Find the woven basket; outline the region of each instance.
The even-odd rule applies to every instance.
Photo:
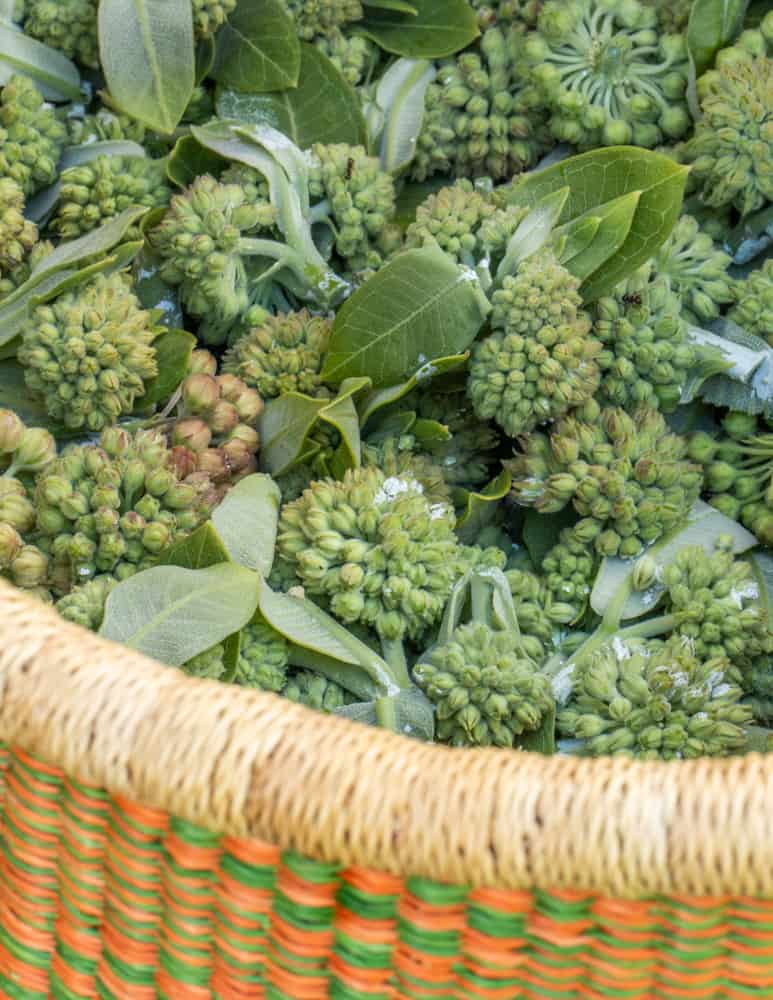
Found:
[[[60,998],[323,1000],[580,998],[640,1000],[773,998],[773,756],[668,764],[542,757],[503,751],[462,751],[427,745],[308,711],[280,699],[212,682],[193,680],[60,621],[55,613],[0,583],[0,736],[5,746],[0,815],[0,996],[9,1000]]]

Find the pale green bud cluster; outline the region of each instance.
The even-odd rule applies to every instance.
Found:
[[[565,735],[582,741],[584,753],[594,756],[613,754],[648,759],[676,759],[728,755],[743,748],[745,741],[744,726],[752,721],[751,709],[739,703],[743,693],[731,664],[724,656],[704,660],[696,655],[689,640],[678,636],[666,641],[616,639],[578,662],[573,678],[573,693],[565,709],[557,714],[558,727]]]
[[[546,589],[551,598],[562,610],[571,609],[573,613],[569,620],[573,622],[579,619],[586,608],[598,567],[600,557],[593,544],[600,531],[596,520],[585,518],[575,526],[562,529],[558,540],[545,555],[541,567]]]
[[[724,435],[717,437],[700,431],[691,436],[689,446],[691,459],[704,465],[705,487],[710,503],[727,516],[739,521],[755,534],[763,545],[773,546],[773,431],[755,416],[730,411],[722,421]]]
[[[110,574],[120,580],[156,563],[160,553],[173,542],[188,534],[206,519],[220,496],[205,472],[191,472],[186,457],[169,450],[163,435],[155,431],[140,431],[132,435],[113,426],[102,432],[99,445],[70,445],[38,475],[34,486],[33,524],[24,528],[48,563],[43,577],[56,595],[67,593],[75,586],[101,574]],[[1,503],[0,519],[5,520]]]
[[[38,239],[38,231],[36,225],[24,217],[24,194],[18,183],[10,177],[0,177],[0,278],[15,284],[13,276],[23,269]]]
[[[225,22],[230,14],[236,9],[237,0],[191,0],[193,16],[194,33],[197,39],[207,39],[214,35]]]
[[[59,120],[51,106],[47,104],[33,82],[25,76],[13,76],[0,91],[0,178],[10,178],[18,183],[26,198],[56,181],[57,165],[66,141],[67,129]]]
[[[682,300],[682,312],[689,318],[697,318],[699,323],[715,319],[719,316],[722,306],[733,300],[733,281],[728,274],[728,268],[732,262],[731,256],[718,248],[711,236],[701,228],[697,220],[690,215],[682,215],[672,232],[653,259],[655,275],[668,277],[672,289]]]
[[[262,620],[250,624],[242,630],[240,650],[235,679],[239,684],[277,693],[282,693],[287,681],[287,669],[289,660],[288,645],[284,637]]]
[[[728,318],[752,334],[767,340],[768,344],[773,347],[773,258],[768,258],[761,267],[751,272],[745,280],[735,281],[732,290],[734,304],[727,314]]]
[[[315,40],[316,47],[326,56],[341,73],[350,85],[355,86],[361,84],[379,58],[379,49],[373,42],[362,36],[348,36],[338,29],[334,29],[327,35],[318,36]]]
[[[543,662],[554,646],[560,628],[572,622],[577,616],[576,605],[558,599],[545,576],[540,576],[527,570],[511,569],[505,572],[513,599],[524,652],[537,663]]]
[[[330,713],[348,704],[352,703],[357,700],[340,685],[317,673],[306,670],[298,670],[291,674],[281,694],[290,700],[315,710]]]
[[[22,474],[33,474],[39,472],[56,457],[56,442],[51,433],[43,428],[27,428],[13,410],[0,408],[0,472],[3,477],[12,477]]]
[[[276,211],[270,200],[270,191],[268,183],[260,172],[244,164],[233,162],[222,173],[219,179],[222,184],[238,185],[242,188],[246,201],[250,204],[259,212],[257,225],[260,230],[276,232]]]
[[[221,642],[200,653],[184,663],[181,668],[187,675],[203,679],[220,680],[225,670],[225,664],[224,660],[225,648]]]
[[[262,397],[233,374],[214,375],[207,371],[196,371],[185,378],[179,387],[180,399],[177,415],[169,435],[172,445],[184,447],[195,454],[197,470],[206,472],[215,483],[232,482],[257,470],[256,454],[260,444],[257,424],[264,407]],[[209,356],[216,371],[216,360],[209,352],[201,351],[195,353]]]
[[[25,33],[86,66],[94,68],[99,67],[99,55],[97,29],[97,0],[27,0],[27,14],[24,24]]]
[[[59,599],[55,605],[56,609],[63,618],[86,629],[96,632],[100,629],[103,621],[107,599],[118,581],[108,573],[73,588],[70,592]]]
[[[697,354],[687,337],[687,322],[682,316],[682,298],[672,290],[669,277],[659,274],[653,278],[651,265],[646,265],[615,289],[613,293],[598,300],[594,306],[594,333],[604,346],[597,359],[601,372],[600,401],[628,408],[637,404],[643,404],[669,412],[678,405],[689,371],[696,364]]]
[[[734,557],[731,538],[719,538],[716,544],[716,550],[709,554],[701,546],[690,546],[681,550],[674,561],[662,571],[662,581],[667,588],[671,614],[678,619],[677,633],[690,639],[696,656],[701,660],[724,656],[737,667],[746,668],[758,657],[773,652],[773,637],[765,608],[760,602],[760,588],[751,565]]]
[[[497,631],[478,621],[458,627],[449,642],[435,647],[419,659],[413,670],[414,679],[436,707],[436,739],[457,746],[489,746],[512,747],[522,734],[538,729],[544,716],[552,710],[554,703],[548,678],[540,673],[532,660],[525,657],[519,645],[517,633],[510,631]]]
[[[458,547],[453,513],[448,507],[431,503],[416,480],[387,476],[375,467],[347,471],[342,481],[326,480],[314,482],[299,499],[285,505],[281,511],[277,547],[278,558],[291,565],[308,595],[323,598],[334,615],[347,624],[357,622],[373,627],[385,639],[416,638],[439,620],[454,581]]]
[[[634,145],[652,148],[667,140],[680,139],[690,128],[691,120],[686,103],[688,62],[684,35],[663,35],[658,29],[657,12],[635,0],[549,0],[540,13],[537,31],[525,36],[524,55],[536,84],[551,112],[550,126],[556,139],[586,149],[606,145]]]
[[[105,141],[131,141],[142,144],[146,138],[147,130],[143,124],[124,113],[103,107],[96,112],[81,117],[75,117],[67,119],[68,137],[68,145],[81,145]]]
[[[428,196],[417,208],[414,220],[407,229],[405,246],[410,249],[436,245],[463,265],[474,269],[480,265],[492,272],[505,253],[510,239],[527,213],[526,209],[516,206],[498,207],[488,192],[463,177],[454,184]]]
[[[200,176],[182,193],[172,196],[169,209],[160,224],[147,235],[162,259],[160,274],[163,279],[180,288],[182,301],[188,311],[196,317],[206,317],[226,323],[234,321],[249,306],[248,279],[240,249],[241,237],[263,227],[265,219],[265,207],[249,203],[245,190],[238,184],[224,184],[205,174]]]
[[[749,64],[761,57],[773,57],[773,11],[769,11],[761,20],[757,27],[744,29],[734,41],[732,45],[720,49],[716,54],[713,67],[704,72],[696,81],[698,98],[702,100],[715,89],[721,76],[720,72],[722,68],[744,63]]]
[[[403,404],[415,409],[419,417],[439,422],[447,427],[452,437],[446,441],[429,442],[426,447],[436,464],[441,468],[445,481],[450,485],[476,486],[488,482],[491,477],[491,471],[497,459],[500,441],[497,431],[489,424],[477,419],[464,389],[448,392],[419,392],[405,398]]]
[[[551,251],[547,250],[531,256],[521,263],[515,275],[506,277],[492,297],[491,334],[474,344],[466,389],[479,419],[494,419],[509,437],[515,437],[543,423],[557,418],[591,398],[598,386],[599,374],[595,359],[600,351],[600,343],[590,335],[590,317],[582,308],[578,279],[557,262]]]
[[[49,228],[65,240],[74,239],[102,225],[129,207],[138,206],[153,208],[165,206],[171,195],[171,189],[167,183],[164,162],[143,157],[106,156],[102,155],[87,163],[64,170],[60,176],[60,196]]]
[[[47,240],[38,240],[29,250],[23,260],[3,273],[3,269],[0,265],[0,301],[21,286],[30,276],[33,269],[54,250],[53,244]],[[0,193],[4,182],[0,180]],[[28,241],[18,241],[23,246]],[[26,225],[33,226],[32,222]],[[12,256],[17,257],[16,252]]]
[[[147,382],[157,374],[156,354],[152,345],[158,331],[149,312],[141,309],[127,274],[115,273],[109,276],[99,275],[87,285],[61,295],[51,303],[35,307],[20,331],[22,342],[17,356],[24,369],[25,381],[31,393],[45,402],[48,413],[67,427],[97,431],[112,424],[121,416],[131,412],[137,399],[144,393]]]
[[[527,76],[521,51],[522,28],[498,24],[485,31],[475,45],[456,55],[440,61],[437,74],[426,90],[424,116],[410,173],[415,180],[423,180],[437,173],[468,177],[488,176],[496,180],[508,179],[533,165],[552,144],[539,95]]]
[[[362,19],[364,11],[360,0],[284,0],[285,5],[295,19],[297,34],[302,40],[311,41],[317,36],[332,34],[345,25]]]
[[[643,405],[628,413],[618,408],[601,408],[592,401],[581,410],[556,422],[549,438],[543,433],[532,433],[522,440],[523,452],[506,464],[513,474],[513,494],[517,503],[548,513],[560,510],[570,502],[582,519],[574,528],[600,555],[634,558],[648,545],[684,522],[701,489],[702,477],[700,467],[687,459],[687,440],[671,432],[660,412]]]
[[[670,0],[666,3],[661,0],[642,0],[644,5],[653,9],[657,15],[659,27],[667,34],[678,34],[684,31],[687,25],[694,0]]]
[[[773,104],[773,57],[761,57],[751,61],[738,61],[721,65],[701,101],[702,117],[696,122],[695,133],[686,146],[686,155],[692,166],[691,176],[700,186],[700,197],[706,205],[717,207],[733,205],[743,217],[761,208],[773,199],[773,122],[768,111]]]
[[[506,26],[512,26],[523,32],[536,27],[540,10],[542,6],[542,0],[470,0],[471,6],[476,10],[480,29],[484,30],[495,25]]]
[[[361,458],[363,466],[379,469],[388,478],[417,480],[430,503],[451,505],[451,493],[443,475],[443,471],[430,454],[422,451],[414,435],[408,433],[401,435],[389,435],[365,438],[361,443]]]
[[[306,309],[262,318],[260,323],[236,341],[223,357],[222,370],[237,376],[250,386],[256,389],[264,399],[272,399],[292,390],[311,396],[326,395],[327,391],[321,383],[320,375],[332,328],[331,318],[310,315]]]
[[[396,211],[394,182],[390,174],[383,170],[377,157],[369,156],[363,147],[340,144],[316,144],[312,146],[309,171],[309,191],[312,198],[323,201],[335,229],[335,251],[351,272],[378,268],[385,257],[395,248],[393,219]]]

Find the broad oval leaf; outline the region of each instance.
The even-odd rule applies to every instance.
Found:
[[[359,409],[361,426],[365,426],[368,420],[380,410],[391,405],[410,393],[415,387],[426,385],[431,379],[465,365],[470,353],[465,353],[443,358],[435,359],[422,365],[409,379],[392,386],[367,392],[360,400]]]
[[[219,89],[216,98],[216,109],[219,117],[254,124],[269,125],[285,134],[301,148],[308,148],[317,142],[365,145],[366,131],[359,96],[329,59],[313,45],[302,43],[300,53],[300,72],[296,86],[277,93],[260,94],[239,92],[235,89]]]
[[[191,355],[196,345],[196,337],[182,329],[165,330],[154,342],[158,372],[157,376],[146,384],[145,394],[135,403],[135,411],[139,411],[169,398],[175,391],[186,376]]]
[[[475,13],[466,0],[411,0],[411,7],[415,8],[415,14],[381,8],[367,7],[364,20],[357,23],[358,32],[370,38],[386,51],[398,55],[415,58],[432,59],[448,56],[466,47],[479,35]]]
[[[701,74],[711,65],[718,50],[731,43],[743,25],[744,17],[749,0],[693,0],[686,35],[687,47],[697,75]]]
[[[300,69],[300,49],[293,19],[281,0],[261,0],[257,3],[242,2],[238,4],[216,36],[214,64],[210,75],[225,86],[252,93],[283,90],[297,86]]]
[[[649,548],[646,554],[652,558],[658,568],[665,568],[683,548],[700,544],[708,554],[713,551],[716,538],[721,535],[730,535],[733,539],[733,550],[738,553],[745,551],[757,545],[757,539],[737,522],[727,517],[711,506],[699,500],[694,506],[684,527],[672,533]],[[591,606],[596,613],[602,616],[632,571],[635,561],[616,558],[604,558],[594,585],[590,599]],[[637,618],[651,611],[664,592],[663,586],[656,582],[652,587],[640,592],[633,593],[626,602],[621,613],[621,620]]]
[[[427,247],[401,253],[358,289],[338,310],[322,375],[324,381],[339,383],[347,377],[360,376],[370,377],[376,388],[399,382],[413,374],[434,357],[460,354],[472,343],[491,308],[474,273],[460,267],[438,247]]]
[[[13,25],[0,21],[0,85],[4,84],[13,74],[19,73],[32,78],[47,100],[78,100],[81,95],[79,73],[75,65],[60,52],[25,34]]]
[[[266,577],[270,574],[273,562],[281,497],[279,488],[270,477],[264,474],[252,474],[239,481],[228,493],[212,514],[212,522],[233,561]]]
[[[197,654],[226,639],[249,622],[257,608],[260,577],[252,571],[232,563],[223,563],[203,569],[191,570],[176,566],[157,566],[139,573],[118,584],[108,598],[100,634],[172,666],[179,666]]]
[[[581,287],[582,296],[589,302],[609,293],[616,285],[649,259],[668,237],[679,215],[689,167],[677,164],[664,155],[635,147],[608,147],[569,157],[545,169],[527,174],[514,183],[507,194],[509,204],[533,205],[549,193],[568,185],[570,193],[558,224],[563,224],[626,194],[640,192],[637,208],[627,237],[619,250],[588,278]]]
[[[365,702],[359,702],[334,710],[334,714],[362,724],[385,727],[405,736],[426,742],[434,740],[435,722],[434,707],[427,697],[416,687],[403,688],[395,695]]]
[[[98,21],[100,60],[112,99],[121,110],[161,133],[172,133],[181,119],[195,86],[195,54],[191,0],[100,0]]]

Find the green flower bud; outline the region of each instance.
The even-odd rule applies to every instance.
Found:
[[[29,589],[45,585],[48,574],[49,561],[47,556],[34,545],[24,545],[17,553],[10,566],[10,575],[15,585],[21,588]]]
[[[14,468],[18,471],[38,472],[56,457],[56,442],[52,435],[46,430],[42,428],[29,428],[24,430],[14,455],[13,460]]]

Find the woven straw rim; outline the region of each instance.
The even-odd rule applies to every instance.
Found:
[[[280,698],[214,682],[195,680],[61,620],[55,611],[0,582],[0,739],[58,766],[74,778],[225,834],[252,837],[322,860],[479,887],[590,891],[625,899],[656,895],[773,896],[773,841],[768,830],[773,807],[773,755],[662,764],[612,759],[584,760],[493,750],[458,750],[430,745],[307,710]]]

